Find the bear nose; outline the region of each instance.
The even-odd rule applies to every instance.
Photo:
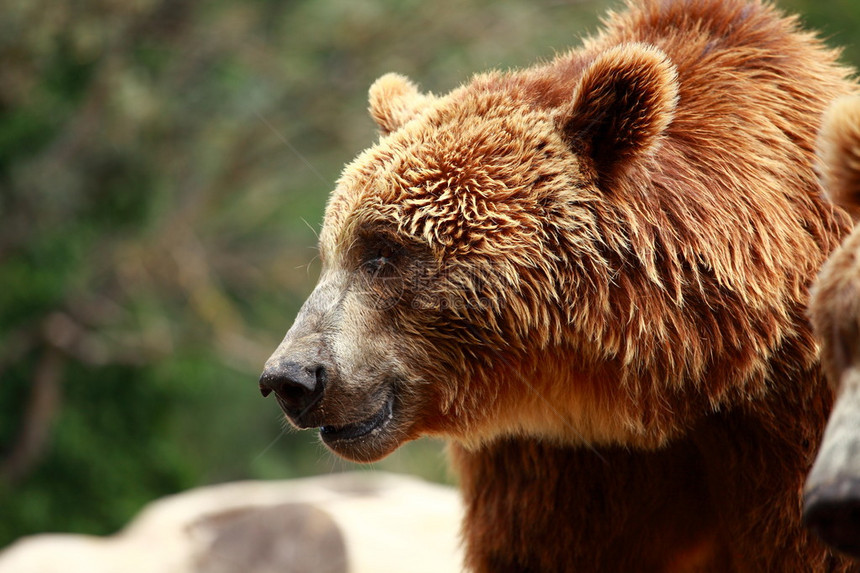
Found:
[[[826,486],[817,488],[808,494],[804,515],[805,523],[826,542],[844,553],[856,557],[860,557],[860,478],[844,478]]]
[[[282,408],[293,420],[298,420],[318,403],[323,395],[326,378],[326,370],[323,364],[303,364],[292,361],[285,361],[266,367],[261,376],[259,382],[260,391],[265,398],[274,391]]]

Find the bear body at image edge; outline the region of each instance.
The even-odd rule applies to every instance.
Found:
[[[832,553],[801,525],[801,492],[833,400],[805,315],[809,286],[822,262],[850,229],[849,218],[824,200],[813,168],[815,135],[828,102],[857,89],[835,53],[769,5],[735,0],[643,1],[607,18],[604,31],[553,61],[520,71],[482,74],[443,97],[420,93],[404,77],[385,75],[371,89],[371,112],[383,132],[380,141],[347,166],[327,207],[320,243],[323,268],[320,281],[263,373],[261,389],[274,392],[291,422],[300,427],[319,427],[324,444],[346,458],[371,462],[421,434],[447,437],[467,508],[463,529],[468,567],[476,571],[850,571],[860,566]]]

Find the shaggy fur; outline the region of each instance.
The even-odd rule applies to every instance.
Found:
[[[323,426],[322,440],[336,452],[352,459],[377,460],[408,439],[427,434],[449,437],[468,510],[464,528],[469,567],[478,571],[840,571],[849,568],[800,527],[800,488],[811,463],[833,397],[819,370],[818,351],[805,317],[809,283],[826,257],[848,231],[850,220],[824,200],[813,169],[815,136],[828,101],[855,89],[833,51],[768,5],[737,0],[643,0],[606,19],[604,30],[577,49],[524,71],[483,73],[445,96],[423,95],[400,75],[383,76],[371,89],[371,111],[384,137],[347,167],[329,203],[319,243],[324,266],[320,281],[260,381],[277,393],[292,421],[302,427]],[[285,377],[292,390],[282,390],[283,372],[325,372],[313,382],[304,373]],[[310,389],[314,399],[297,400],[294,391]]]

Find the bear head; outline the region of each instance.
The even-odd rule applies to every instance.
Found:
[[[320,237],[321,277],[286,336],[267,363],[259,384],[265,396],[273,391],[290,421],[299,428],[318,427],[324,444],[346,458],[367,462],[383,457],[404,442],[424,434],[449,437],[470,446],[501,435],[556,435],[569,433],[587,441],[609,439],[615,430],[597,419],[606,400],[583,381],[576,401],[556,394],[576,386],[576,367],[557,351],[574,343],[580,355],[596,362],[603,351],[595,330],[601,328],[612,271],[606,245],[623,244],[627,239],[606,222],[611,216],[603,203],[618,181],[656,150],[672,120],[678,96],[677,71],[664,54],[653,46],[629,44],[571,60],[568,70],[534,69],[524,73],[487,73],[445,96],[422,95],[406,78],[392,74],[380,78],[370,89],[370,110],[382,133],[379,141],[347,166],[329,201]]]

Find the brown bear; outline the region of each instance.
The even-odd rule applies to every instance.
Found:
[[[822,446],[806,484],[804,518],[821,537],[839,549],[860,558],[860,265],[860,229],[856,229],[823,265],[811,295],[810,314],[815,334],[821,343],[824,369],[838,396],[822,442]],[[855,222],[860,218],[860,96],[850,96],[836,101],[826,114],[819,142],[822,177],[825,189],[831,199],[850,213]]]
[[[552,61],[522,70],[482,74],[444,96],[422,94],[402,76],[386,75],[371,86],[370,109],[383,135],[346,168],[328,204],[320,237],[321,277],[259,381],[264,396],[273,391],[291,422],[299,428],[319,427],[323,443],[345,458],[372,462],[422,434],[447,437],[467,507],[463,530],[468,568],[477,571],[763,571],[846,571],[851,567],[801,526],[802,488],[834,397],[819,368],[818,349],[805,316],[809,286],[819,267],[851,227],[849,218],[824,199],[813,169],[815,136],[828,101],[856,89],[834,52],[768,4],[735,0],[641,0],[608,17],[602,32]]]

